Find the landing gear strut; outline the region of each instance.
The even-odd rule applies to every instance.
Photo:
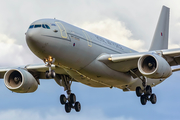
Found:
[[[150,85],[146,85],[147,83],[147,81],[145,77],[144,77],[140,80],[142,80],[142,85],[144,89],[140,89],[142,88],[140,86],[136,87],[136,95],[141,98],[140,99],[142,105],[146,105],[147,101],[151,101],[152,104],[155,104],[157,101],[156,95],[154,94],[152,94],[152,89]]]
[[[47,79],[50,78],[55,78],[56,74],[54,70],[51,69],[51,65],[55,62],[55,58],[49,57],[48,59],[44,59],[44,63],[47,64],[45,65],[49,67],[49,71],[46,71],[45,75]]]
[[[65,105],[65,110],[68,114],[70,112],[72,108],[75,109],[76,112],[79,112],[81,109],[81,105],[77,100],[76,102],[76,97],[74,93],[71,93],[71,89],[70,88],[72,83],[71,78],[68,77],[70,76],[62,75],[61,74],[61,79],[64,85],[63,84],[64,88],[64,92],[65,90],[67,94],[67,98],[64,94],[60,95],[60,103],[63,105]]]

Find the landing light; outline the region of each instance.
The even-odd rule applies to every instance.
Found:
[[[51,62],[53,61],[53,60],[51,56],[49,58],[50,63]]]
[[[47,60],[45,57],[44,62],[48,62],[48,58]]]
[[[112,60],[111,56],[110,58],[109,56],[108,60]]]

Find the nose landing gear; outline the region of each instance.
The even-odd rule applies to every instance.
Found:
[[[45,65],[49,67],[49,71],[46,71],[45,75],[47,79],[51,78],[55,78],[56,74],[54,70],[51,69],[51,65],[55,62],[55,58],[53,58],[50,56],[49,58],[45,59],[44,58],[44,63],[47,64]]]

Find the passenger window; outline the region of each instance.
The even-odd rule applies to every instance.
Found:
[[[32,29],[34,26],[35,25],[30,25],[29,29]]]
[[[41,24],[38,24],[34,26],[34,28],[38,28],[41,27]]]
[[[46,24],[45,25],[47,29],[49,29],[51,28]]]
[[[41,25],[43,26],[41,27],[46,28],[44,24]]]

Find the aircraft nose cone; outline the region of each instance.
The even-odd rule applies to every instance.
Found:
[[[40,30],[34,29],[32,30],[28,30],[26,34],[26,41],[28,45],[34,45],[39,43],[40,37],[39,39],[40,35]]]
[[[37,50],[40,45],[40,31],[35,29],[31,30],[28,30],[26,34],[26,42],[28,46],[31,50],[31,51],[35,51],[33,52],[37,51]]]
[[[31,41],[29,40],[33,41],[37,34],[37,31],[35,30],[28,30],[26,34],[26,40]]]

